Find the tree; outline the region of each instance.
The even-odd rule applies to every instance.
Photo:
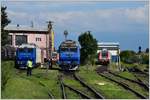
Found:
[[[66,30],[64,31],[65,39],[66,40],[67,39],[68,31]]]
[[[3,46],[8,43],[8,32],[4,31],[4,27],[5,27],[11,22],[8,18],[6,11],[7,7],[3,7],[2,5],[1,10],[1,45]]]
[[[120,54],[121,61],[125,62],[126,63],[133,63],[137,61],[138,60],[135,52],[134,51],[126,50],[124,52],[123,50]]]
[[[144,52],[149,53],[149,48],[146,48],[146,51]]]
[[[88,61],[91,65],[92,63],[93,65],[95,56],[97,53],[97,40],[94,38],[93,37],[90,31],[89,31],[87,32],[86,32],[82,34],[78,37],[78,40],[81,46],[80,53],[81,51],[81,63],[84,64],[88,63]]]
[[[149,64],[149,54],[141,54],[141,63],[144,64]]]

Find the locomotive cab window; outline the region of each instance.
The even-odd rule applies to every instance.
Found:
[[[52,53],[53,58],[55,56],[57,56],[57,53]]]
[[[25,52],[25,49],[23,48],[19,48],[19,52]]]
[[[32,53],[33,52],[33,48],[28,48],[28,53]]]
[[[77,52],[77,48],[70,48],[70,51],[73,52]]]
[[[107,52],[102,52],[102,57],[106,57],[107,56]]]
[[[59,48],[62,50],[59,50],[64,52],[69,50],[68,49],[68,48]]]

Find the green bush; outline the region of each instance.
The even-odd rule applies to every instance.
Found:
[[[1,66],[1,74],[2,72],[1,76],[2,74],[1,79],[1,89],[3,90],[5,86],[6,82],[7,84],[8,79],[10,79],[14,74],[14,62],[12,61],[2,61]]]
[[[142,55],[142,64],[149,64],[149,55]]]

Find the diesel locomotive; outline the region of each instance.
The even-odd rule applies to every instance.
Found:
[[[75,70],[79,67],[80,63],[80,50],[79,46],[76,41],[71,40],[67,40],[65,41],[64,41],[60,44],[58,52],[59,52],[59,66],[60,66],[62,70]]]
[[[29,58],[30,59],[31,59],[33,63],[33,67],[39,66],[40,65],[42,60],[41,59],[41,50],[37,45],[33,44],[23,44],[21,45],[17,48],[16,53],[15,65],[17,68],[26,69],[27,65],[26,67],[26,64]]]

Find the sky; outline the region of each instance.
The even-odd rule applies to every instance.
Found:
[[[8,13],[8,17],[11,21],[10,25],[18,25],[16,24],[32,26],[31,25],[31,21],[33,21],[35,27],[47,27],[47,21],[53,21],[53,29],[55,33],[55,46],[57,49],[59,45],[65,38],[63,34],[64,30],[67,30],[69,34],[67,38],[70,39],[78,41],[78,36],[83,33],[87,31],[91,31],[92,35],[99,41],[97,42],[119,42],[120,44],[120,49],[123,50],[133,50],[137,51],[139,46],[141,46],[144,51],[149,45],[149,10],[148,12],[149,6],[149,2],[147,1],[3,1],[0,5],[7,6],[7,8],[6,12]]]

